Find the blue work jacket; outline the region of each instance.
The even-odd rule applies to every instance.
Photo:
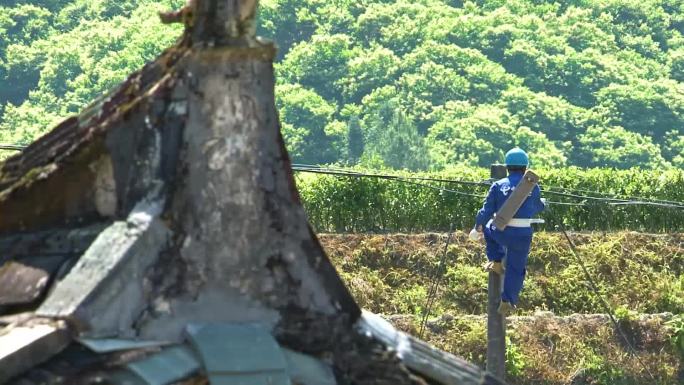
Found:
[[[510,172],[508,177],[497,181],[492,184],[483,206],[479,211],[476,218],[476,226],[485,225],[503,205],[506,200],[510,197],[513,190],[521,180],[524,174],[521,172]],[[541,192],[539,187],[535,186],[533,190],[513,217],[516,218],[532,218],[544,209],[545,205],[541,200]]]

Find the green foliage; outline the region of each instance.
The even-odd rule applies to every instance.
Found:
[[[651,168],[665,165],[665,161],[661,155],[660,149],[646,136],[626,130],[619,126],[607,128],[592,126],[583,134],[579,136],[578,141],[581,145],[581,155],[584,159],[585,164],[595,167],[603,167],[618,168],[623,164],[633,164],[637,167]]]
[[[604,88],[597,94],[602,112],[612,124],[618,124],[631,133],[640,133],[652,138],[657,142],[661,143],[666,133],[676,127],[684,127],[684,91],[681,83],[674,81],[662,81],[655,83],[640,81],[635,84],[625,85],[612,85]],[[653,150],[658,151],[657,147]]]
[[[302,43],[295,45],[281,64],[277,67],[281,82],[297,83],[309,88],[314,89],[322,96],[328,100],[334,100],[341,94],[341,87],[337,86],[338,80],[344,78],[347,74],[348,62],[352,54],[350,47],[351,41],[348,36],[341,34],[335,35],[314,35],[309,43]],[[326,84],[325,88],[320,86]]]
[[[425,231],[447,231],[452,223],[458,228],[471,228],[477,211],[481,206],[488,186],[464,186],[449,183],[425,182],[431,185],[445,187],[465,194],[453,193],[402,182],[365,178],[326,176],[299,175],[298,185],[304,206],[315,229],[322,232]],[[684,170],[655,171],[596,169],[584,170],[572,167],[563,169],[539,169],[544,196],[551,202],[583,203],[577,199],[565,198],[552,193],[578,189],[602,193],[610,196],[631,197],[642,197],[680,202],[684,201]],[[653,232],[684,231],[684,214],[682,210],[656,206],[615,205],[587,199],[586,206],[569,206],[550,203],[548,208],[541,215],[548,223],[540,229],[551,228],[562,222],[568,229],[585,230],[615,230],[624,229]],[[442,172],[413,174],[405,173],[399,175],[475,181],[486,180],[489,170],[459,166]],[[479,144],[464,140],[463,146]]]
[[[672,164],[679,168],[684,168],[684,135],[680,134],[675,130],[669,132],[666,136],[666,145],[665,152],[668,156],[672,158]]]
[[[670,341],[674,348],[678,351],[682,358],[684,358],[684,314],[680,314],[675,316],[669,321],[666,324],[671,328]]]
[[[672,79],[676,80],[680,82],[684,82],[684,47],[679,47],[681,48],[671,50],[668,54],[669,58],[670,75]]]
[[[487,166],[516,144],[532,152],[536,166],[551,167],[684,168],[684,6],[677,0],[532,1],[390,0],[261,0],[258,31],[278,44],[278,105],[283,116],[283,131],[294,162],[362,164],[413,170],[447,170],[454,165]],[[162,26],[156,11],[181,6],[184,0],[72,0],[23,2],[8,0],[0,8],[0,142],[29,142],[50,128],[54,123],[79,110],[171,45],[180,33],[180,26]]]
[[[0,22],[0,83],[0,142],[27,143],[35,139],[64,117],[79,111],[96,97],[114,86],[152,59],[177,38],[181,28],[165,26],[159,22],[157,12],[163,9],[173,8],[185,2],[178,0],[167,0],[160,2],[150,0],[117,2],[76,0],[67,2],[47,2],[42,6],[19,5],[1,13]]]
[[[323,98],[314,92],[299,85],[287,85],[276,86],[276,100],[280,115],[283,136],[287,144],[288,150],[292,157],[299,161],[310,163],[322,163],[331,162],[343,156],[338,151],[346,149],[347,129],[345,125],[333,119],[334,107]]]
[[[587,265],[599,284],[601,292],[618,314],[623,329],[637,349],[638,358],[631,355],[617,331],[605,317],[594,314],[605,312],[597,300],[589,303],[567,299],[594,297],[586,287],[568,285],[568,280],[581,283],[584,275],[560,233],[537,232],[535,236],[523,294],[516,314],[525,317],[511,317],[507,323],[506,359],[507,379],[512,383],[523,385],[582,383],[604,385],[677,384],[681,373],[684,323],[681,315],[672,317],[666,314],[648,315],[642,313],[684,312],[684,304],[670,308],[656,299],[669,296],[673,288],[683,283],[684,256],[681,252],[683,234],[647,235],[630,232],[572,234]],[[446,234],[424,233],[420,234],[320,234],[321,242],[360,305],[373,312],[386,315],[396,327],[417,336],[424,313],[425,298],[421,296],[434,281],[447,238]],[[481,366],[485,366],[486,346],[486,327],[487,275],[480,266],[484,262],[483,245],[468,240],[466,232],[457,231],[451,237],[445,260],[446,264],[422,338],[444,350],[453,353]],[[673,292],[673,296],[684,297],[683,286]],[[654,382],[642,366],[643,362],[655,378]],[[658,288],[653,282],[670,282]]]
[[[630,322],[635,320],[638,314],[634,311],[630,310],[627,306],[622,305],[617,307],[614,311],[614,315],[616,319],[617,320],[624,323],[625,322]]]
[[[506,110],[496,106],[486,105],[474,106],[466,102],[449,102],[442,108],[436,109],[432,117],[436,120],[428,135],[428,141],[433,144],[430,149],[435,162],[445,167],[451,164],[464,164],[483,167],[502,160],[506,150],[516,146],[522,147],[535,154],[535,164],[543,164],[549,166],[560,166],[565,164],[566,158],[553,142],[549,141],[544,134],[532,131],[527,127],[518,125],[517,119]]]
[[[608,361],[591,350],[584,358],[582,365],[583,368],[582,377],[589,380],[592,384],[601,385],[639,385],[640,383],[634,378],[625,374],[625,369]]]
[[[434,299],[431,316],[447,313],[454,315],[486,314],[488,276],[481,266],[486,261],[484,245],[468,240],[466,232],[460,230],[453,234],[446,256],[444,271],[438,271],[439,262],[444,254],[446,236],[432,233],[414,234],[359,235],[339,234],[322,236],[322,242],[337,267],[343,272],[352,292],[362,307],[384,314],[425,314],[425,294],[436,279],[440,279],[441,283]],[[642,235],[626,232],[608,234],[572,234],[573,239],[579,244],[579,251],[602,296],[614,310],[620,323],[630,337],[645,341],[650,337],[639,334],[637,313],[664,313],[684,314],[684,301],[672,301],[673,297],[684,298],[684,288],[680,276],[684,269],[684,257],[681,253],[682,236]],[[523,289],[516,314],[529,315],[541,310],[548,310],[558,315],[578,313],[606,313],[603,304],[587,283],[584,273],[561,234],[538,232],[534,238]],[[665,337],[679,341],[677,325],[672,324],[672,329]]]
[[[527,359],[524,354],[524,353],[517,344],[513,343],[510,337],[508,335],[506,338],[506,348],[505,357],[506,373],[513,377],[519,377],[523,374],[525,369],[528,365],[526,361]]]
[[[285,44],[281,69],[284,81],[300,82],[337,105],[336,117],[346,121],[343,110],[351,103],[360,106],[362,127],[371,128],[374,118],[387,102],[392,101],[419,130],[415,142],[423,142],[430,155],[429,168],[439,170],[460,163],[484,166],[517,143],[537,154],[537,165],[631,168],[682,167],[678,137],[683,133],[682,91],[679,83],[684,63],[681,4],[663,0],[644,3],[625,0],[590,2],[479,1],[475,2],[424,0],[418,2],[370,0],[362,2],[335,1],[328,7],[335,7],[335,19],[322,5],[304,1],[286,16],[300,18],[304,34],[296,44]],[[366,142],[366,156],[353,158],[365,164],[378,157],[371,140]],[[264,13],[261,22],[270,31],[283,16]],[[268,2],[293,7],[289,0]],[[298,29],[290,21],[291,32],[281,33],[288,37]]]
[[[429,161],[423,138],[419,136],[415,125],[406,114],[394,107],[391,103],[386,103],[373,118],[369,132],[365,141],[368,145],[361,160],[362,164],[366,163],[373,166],[387,167],[394,169],[423,170],[427,169]]]
[[[487,291],[482,289],[486,288],[488,274],[479,266],[466,263],[459,263],[457,262],[447,267],[447,271],[445,275],[443,283],[446,287],[444,295],[446,301],[453,304],[461,309],[466,309],[475,313],[480,311],[483,304],[487,304],[488,296]]]
[[[328,231],[341,232],[388,231],[392,229],[399,231],[412,231],[426,228],[439,229],[448,228],[452,218],[457,225],[471,222],[474,214],[481,204],[480,199],[461,199],[457,196],[424,187],[374,179],[317,177],[308,175],[298,179],[297,185],[310,221],[317,231]],[[470,179],[479,179],[484,176],[482,170],[461,168]]]
[[[365,50],[349,61],[347,71],[347,76],[339,80],[343,90],[343,94],[346,100],[352,103],[359,103],[365,95],[369,94],[375,89],[391,83],[396,80],[396,75],[399,69],[400,59],[390,50],[379,45],[375,45]]]
[[[348,161],[353,164],[357,163],[361,157],[364,151],[365,142],[364,141],[363,133],[358,116],[352,116],[349,121],[348,128]]]

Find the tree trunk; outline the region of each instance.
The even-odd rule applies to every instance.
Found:
[[[170,218],[175,230],[175,244],[155,270],[168,272],[160,288],[156,288],[151,301],[156,307],[142,322],[141,336],[153,338],[177,338],[187,322],[260,321],[275,325],[291,312],[307,312],[328,315],[347,313],[353,320],[358,314],[358,308],[328,261],[310,228],[297,194],[280,131],[274,100],[274,80],[272,62],[275,52],[272,44],[254,47],[221,47],[196,51],[186,58],[174,95],[184,95],[187,110],[179,172],[170,210]]]

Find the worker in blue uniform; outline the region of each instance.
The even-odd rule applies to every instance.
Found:
[[[531,225],[531,219],[545,208],[545,204],[538,186],[535,187],[503,231],[496,228],[492,220],[495,214],[509,197],[522,178],[529,164],[528,155],[521,149],[516,147],[506,154],[505,161],[508,172],[508,177],[497,181],[492,184],[483,206],[479,211],[476,218],[476,231],[483,233],[486,245],[486,251],[488,262],[484,268],[500,275],[505,272],[503,290],[499,310],[501,314],[506,315],[514,309],[523,286],[533,232]],[[505,269],[501,263],[506,258]]]

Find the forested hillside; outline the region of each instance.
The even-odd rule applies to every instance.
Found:
[[[61,119],[80,110],[101,94],[116,85],[147,62],[153,59],[166,47],[172,44],[180,33],[180,27],[162,26],[156,12],[183,4],[184,0],[129,0],[119,1],[97,0],[3,0],[0,7],[0,143],[28,143]]]
[[[280,48],[277,91],[284,136],[295,162],[360,164],[364,166],[440,170],[453,164],[486,165],[501,158],[504,151],[516,144],[531,150],[534,165],[600,167],[684,167],[684,0],[575,0],[561,1],[483,0],[472,2],[453,0],[261,0],[260,33],[275,40]],[[160,25],[155,11],[180,5],[179,0],[69,1],[8,1],[0,14],[0,142],[28,142],[60,118],[76,111],[176,40],[180,28]]]

